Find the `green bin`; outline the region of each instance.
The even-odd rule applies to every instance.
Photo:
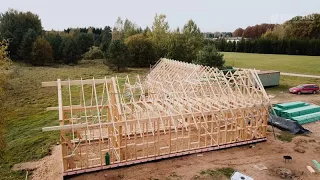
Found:
[[[110,157],[109,153],[106,153],[105,156],[105,161],[106,165],[110,165]]]

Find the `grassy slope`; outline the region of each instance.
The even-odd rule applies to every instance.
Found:
[[[320,75],[320,56],[307,56],[285,55],[263,54],[243,53],[223,52],[224,56],[226,60],[227,65],[230,65],[235,67],[250,68],[254,68],[264,70],[276,70],[284,72],[296,73],[305,74]]]
[[[127,72],[113,74],[102,62],[96,61],[92,61],[90,62],[83,62],[76,66],[46,67],[30,67],[23,65],[15,64],[13,70],[14,69],[9,78],[9,85],[8,89],[9,97],[7,102],[5,102],[7,110],[6,115],[6,138],[7,144],[6,163],[0,163],[0,179],[24,179],[25,172],[14,172],[10,171],[11,166],[17,163],[22,162],[39,159],[50,153],[50,147],[58,141],[59,141],[59,136],[57,132],[42,132],[40,128],[48,126],[58,125],[57,117],[59,113],[51,111],[45,111],[46,107],[53,106],[57,106],[57,99],[56,88],[52,87],[41,88],[41,82],[48,81],[54,81],[59,78],[65,80],[69,78],[72,79],[86,79],[94,77],[97,78],[109,77],[113,75],[116,75],[120,77],[125,77],[126,73],[133,77],[137,74],[146,74],[148,69],[131,69]]]

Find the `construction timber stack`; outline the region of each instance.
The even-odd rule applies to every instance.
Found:
[[[54,86],[58,89],[58,107],[49,107],[48,110],[58,110],[60,126],[42,128],[45,131],[60,130],[64,175],[69,175],[127,165],[205,151],[213,150],[266,140],[266,129],[270,106],[270,102],[255,70],[248,69],[231,72],[223,72],[215,68],[165,59],[160,59],[147,76],[143,78],[137,76],[134,81],[128,77],[120,80],[116,77],[99,79],[75,80],[43,82],[43,87]]]

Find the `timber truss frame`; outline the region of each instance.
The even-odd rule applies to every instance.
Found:
[[[75,80],[43,82],[42,87],[52,86],[57,87],[58,95],[58,107],[49,107],[48,110],[59,110],[59,126],[45,127],[42,131],[60,131],[60,136],[62,151],[64,175],[87,172],[159,159],[187,154],[229,147],[266,140],[266,129],[270,106],[270,101],[263,87],[255,70],[249,69],[223,72],[219,69],[161,58],[145,78],[136,77],[135,82],[128,77],[121,79],[117,77],[98,79]],[[108,161],[105,157],[108,152]]]

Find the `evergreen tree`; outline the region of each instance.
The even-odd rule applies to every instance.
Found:
[[[100,48],[104,53],[105,57],[107,57],[108,49],[109,51],[109,46],[111,42],[112,38],[112,34],[111,27],[107,26],[106,26],[102,32],[102,40]]]
[[[109,48],[108,56],[107,61],[107,65],[108,65],[110,69],[120,71],[124,70],[127,68],[128,64],[127,57],[128,59],[128,51],[127,47],[123,41],[119,40],[112,40],[110,45]]]
[[[60,47],[62,43],[62,37],[57,33],[52,32],[48,32],[45,36],[46,40],[50,43],[53,53],[53,60],[54,58],[55,62],[57,62],[62,59],[62,56]]]
[[[92,47],[94,44],[94,40],[93,33],[87,33],[89,34],[84,33],[80,33],[76,38],[76,42],[78,46],[79,50],[79,52],[81,55],[88,51],[90,47]]]
[[[63,62],[66,64],[72,63],[74,64],[78,63],[78,61],[80,58],[80,52],[79,50],[76,42],[72,37],[66,36],[65,38],[64,36],[60,49],[61,47],[62,58],[63,56]]]
[[[31,62],[31,58],[32,46],[35,41],[37,37],[37,36],[36,32],[32,29],[28,29],[28,30],[23,37],[22,43],[21,43],[19,51],[19,55],[20,59],[22,59],[26,62]]]

